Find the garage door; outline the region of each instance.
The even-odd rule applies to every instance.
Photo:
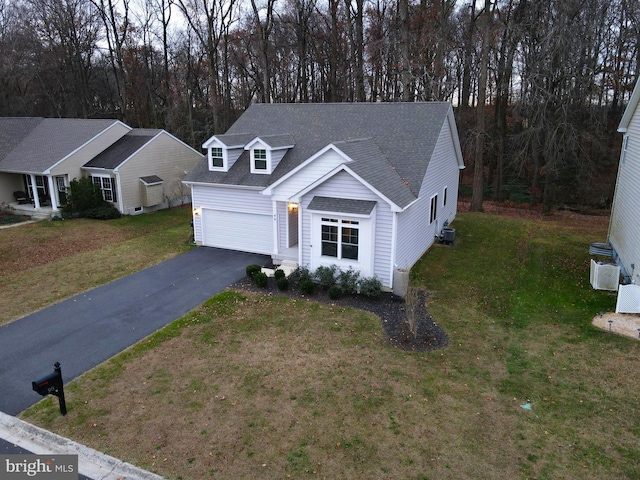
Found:
[[[273,235],[272,230],[273,226],[272,215],[257,214],[207,209],[202,209],[203,223],[203,245],[242,251],[267,254],[273,253]]]

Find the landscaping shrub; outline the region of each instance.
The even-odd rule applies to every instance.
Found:
[[[274,273],[274,277],[277,281],[278,280],[282,278],[285,278],[286,276],[285,272],[281,269],[276,269]]]
[[[342,292],[346,294],[356,294],[358,290],[358,286],[360,278],[360,272],[354,270],[350,267],[347,271],[341,271],[338,273],[337,280]]]
[[[328,293],[330,299],[335,300],[339,299],[341,297],[342,293],[342,292],[341,288],[337,285],[333,285],[329,288]]]
[[[268,283],[268,278],[266,274],[260,271],[260,272],[255,273],[252,278],[257,287],[263,288],[266,288]]]
[[[374,277],[365,278],[360,281],[360,293],[368,297],[373,298],[377,297],[381,294],[381,290],[382,286],[381,282],[378,278],[374,276]]]
[[[119,218],[121,215],[117,209],[110,203],[103,200],[101,191],[99,186],[94,184],[89,177],[84,177],[78,180],[75,179],[70,182],[69,191],[66,202],[62,207],[64,218],[76,218],[81,217],[101,220]]]
[[[255,274],[261,272],[261,266],[256,264],[251,264],[246,267],[246,273],[247,277],[252,278],[253,278]]]
[[[283,291],[288,290],[289,286],[289,281],[286,277],[282,277],[277,279],[277,286],[280,291]]]
[[[336,272],[338,271],[338,267],[335,264],[330,266],[320,266],[316,269],[314,273],[314,277],[321,289],[326,290],[336,284]]]
[[[310,278],[303,280],[299,285],[299,287],[300,291],[304,294],[311,295],[314,293],[315,289],[315,284],[311,278]]]
[[[312,277],[311,273],[308,268],[303,266],[298,266],[289,276],[289,280],[292,285],[297,286],[301,286],[302,283],[308,281],[312,281]]]

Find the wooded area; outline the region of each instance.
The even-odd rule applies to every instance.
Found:
[[[640,0],[315,0],[0,0],[0,116],[119,118],[131,126],[164,128],[196,148],[212,134],[224,132],[251,102],[451,101],[454,105],[467,166],[462,182],[473,190],[472,209],[481,209],[484,198],[542,203],[546,209],[563,204],[608,205],[612,196],[621,140],[615,129],[639,73]]]

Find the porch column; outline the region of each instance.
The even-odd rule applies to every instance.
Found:
[[[53,176],[46,176],[47,180],[49,188],[48,187],[50,200],[52,210],[54,211],[58,209],[57,187],[56,187]]]
[[[39,209],[40,207],[39,197],[36,182],[36,176],[32,174],[30,174],[31,184],[31,197],[33,198],[34,204],[34,208]]]

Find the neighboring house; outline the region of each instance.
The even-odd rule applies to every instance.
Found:
[[[455,218],[458,190],[459,170],[464,167],[452,108],[449,103],[426,103],[288,104],[253,104],[225,134],[214,135],[203,144],[208,156],[184,181],[191,186],[195,239],[197,244],[272,255],[275,264],[287,262],[314,268],[335,264],[344,271],[351,267],[365,277],[378,276],[384,287],[393,288],[396,272],[408,270],[436,240],[443,228]]]
[[[179,204],[190,201],[189,190],[182,182],[188,172],[194,169],[203,160],[203,155],[163,130],[134,129],[84,165],[81,169],[92,178],[93,182],[100,184],[105,200],[115,203],[122,214],[133,214],[168,207],[175,203]]]
[[[640,82],[635,87],[617,130],[624,134],[609,228],[608,240],[611,245],[614,259],[620,267],[623,283],[631,283],[640,285],[640,111],[638,107],[640,100]]]
[[[54,213],[64,204],[70,182],[83,176],[91,176],[94,182],[100,184],[104,198],[115,205],[121,213],[128,214],[157,209],[166,206],[167,199],[185,200],[187,192],[183,191],[181,179],[202,160],[203,156],[163,130],[134,129],[117,120],[42,118],[27,117],[9,118],[0,118],[0,204],[25,204],[39,211]]]

